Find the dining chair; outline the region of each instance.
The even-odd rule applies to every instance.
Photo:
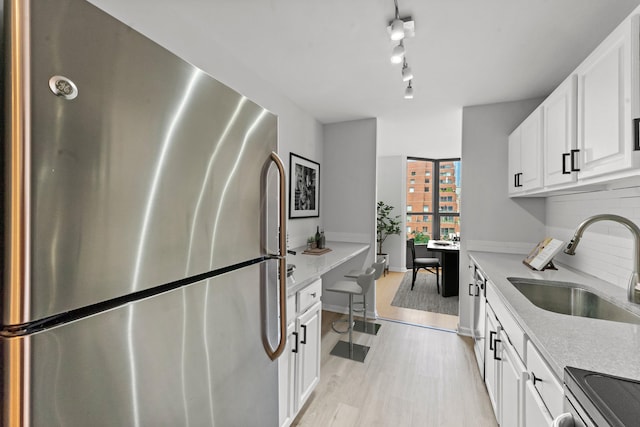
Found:
[[[439,258],[416,258],[415,250],[415,246],[414,239],[408,239],[408,245],[411,251],[412,257],[412,273],[413,273],[411,289],[412,291],[414,287],[417,274],[420,269],[424,269],[436,275],[437,291],[440,295],[440,279],[439,281],[441,264]]]

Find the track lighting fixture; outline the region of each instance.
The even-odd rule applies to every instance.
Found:
[[[399,41],[401,42],[396,46],[393,49],[391,57],[391,62],[395,64],[398,64],[402,62],[404,57],[405,51],[404,44],[403,46],[403,41]]]
[[[414,92],[412,86],[412,82],[413,81],[409,80],[409,83],[406,89],[405,90],[404,98],[407,99],[413,99]]]
[[[414,75],[406,60],[404,41],[408,38],[415,36],[415,24],[411,17],[400,17],[398,5],[398,0],[394,0],[395,12],[394,17],[389,23],[387,30],[392,41],[399,41],[398,45],[394,46],[390,59],[392,64],[403,64],[401,74],[404,82],[408,81],[409,83],[405,91],[405,98],[409,99],[413,98],[413,93],[412,82]]]
[[[409,81],[413,79],[413,73],[411,69],[408,65],[405,57],[403,64],[402,73],[402,77],[403,81]]]

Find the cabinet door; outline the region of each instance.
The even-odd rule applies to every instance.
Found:
[[[298,394],[297,407],[301,408],[319,381],[320,369],[320,349],[321,327],[321,303],[317,303],[298,318],[297,321],[300,344],[299,349],[297,370],[298,384]]]
[[[508,141],[508,181],[509,195],[521,193],[524,189],[521,183],[522,178],[521,157],[521,147],[520,143],[521,137],[521,127],[517,127],[509,136]]]
[[[621,24],[576,70],[578,78],[578,143],[580,151],[580,179],[620,171],[634,167],[637,159],[634,152],[633,129],[632,119],[637,115],[638,55],[638,15]]]
[[[498,337],[499,329],[499,324],[490,306],[486,305],[486,317],[485,352],[484,356],[485,370],[485,383],[490,400],[499,425],[501,423],[500,418],[499,397],[498,393],[499,377],[499,371],[497,365],[495,341]]]
[[[525,394],[524,423],[524,427],[539,427],[552,426],[553,421],[544,403],[538,394],[533,384],[530,380],[527,380],[525,384]]]
[[[577,180],[578,154],[576,150],[576,92],[576,85],[577,79],[575,75],[571,75],[542,103],[543,131],[542,137],[543,147],[544,186],[550,186],[573,182]]]
[[[502,426],[518,427],[523,426],[524,420],[524,393],[525,383],[527,376],[526,369],[509,340],[506,334],[501,330],[499,336],[499,340],[498,344],[500,357],[500,394],[501,398],[500,405],[501,411],[500,418]]]
[[[541,109],[537,108],[521,125],[520,151],[522,175],[520,182],[525,191],[535,190],[542,187],[542,148],[541,144],[542,122]]]
[[[288,324],[287,335],[287,346],[278,360],[279,374],[279,423],[280,427],[288,427],[291,423],[297,411],[295,404],[295,373],[297,357],[296,358],[299,347],[299,343],[297,335],[295,321]]]

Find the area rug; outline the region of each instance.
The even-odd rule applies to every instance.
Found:
[[[412,272],[410,271],[405,274],[393,299],[390,305],[394,306],[437,313],[452,315],[458,315],[459,296],[443,297],[437,293],[436,280],[435,274],[427,273],[418,273],[413,291],[411,290]]]

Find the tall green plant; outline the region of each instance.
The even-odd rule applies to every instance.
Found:
[[[391,218],[391,213],[395,207],[386,204],[382,201],[379,201],[377,205],[377,233],[378,253],[383,253],[382,250],[383,244],[387,237],[391,235],[400,235],[400,227],[399,214]]]

